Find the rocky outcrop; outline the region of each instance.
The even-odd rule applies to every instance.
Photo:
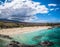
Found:
[[[12,39],[10,36],[6,35],[4,35],[0,34],[0,37],[3,38]]]
[[[53,42],[47,41],[43,41],[45,42],[41,42],[38,44],[44,47],[45,46],[52,46],[53,44]]]

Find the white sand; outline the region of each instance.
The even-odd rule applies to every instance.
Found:
[[[27,33],[32,32],[37,30],[41,30],[51,28],[50,26],[36,26],[32,27],[27,27],[19,28],[15,28],[3,29],[0,30],[0,34],[9,35],[13,35],[23,33]]]

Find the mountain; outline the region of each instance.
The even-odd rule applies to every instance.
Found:
[[[21,21],[12,20],[6,19],[0,19],[0,22],[9,22],[20,23]]]
[[[10,23],[8,24],[12,23],[21,25],[28,26],[44,26],[48,25],[52,26],[56,25],[60,25],[60,23],[38,23],[34,22],[36,23],[30,22],[23,22],[14,20],[4,19],[0,19],[0,23],[1,22],[5,23],[3,24]]]

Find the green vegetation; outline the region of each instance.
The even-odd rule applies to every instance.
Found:
[[[0,29],[5,28],[9,28],[18,27],[20,26],[16,23],[8,22],[0,22]]]
[[[5,28],[12,28],[21,27],[21,28],[25,27],[38,26],[60,26],[60,23],[34,23],[22,22],[18,23],[20,22],[0,22],[0,29]]]

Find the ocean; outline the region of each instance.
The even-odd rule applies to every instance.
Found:
[[[14,35],[16,36],[12,38],[15,38],[13,40],[17,41],[23,44],[30,45],[38,45],[35,47],[39,47],[42,46],[37,44],[43,42],[48,41],[53,43],[53,45],[49,46],[46,47],[60,47],[60,28],[58,27],[55,28],[49,29],[39,30],[29,33],[22,34]]]
[[[30,33],[17,34],[17,35],[12,36],[13,39],[11,39],[18,42],[20,42],[21,44],[25,44],[25,45],[35,45],[34,47],[60,47],[60,27],[56,27],[51,29],[37,30],[38,31],[30,32]],[[1,43],[4,44],[4,43],[8,43],[10,41],[2,43],[2,41],[0,41],[0,47],[1,47]],[[52,44],[51,45],[46,45],[51,42]],[[44,42],[47,42],[47,43],[44,43]],[[2,47],[4,47],[3,45]],[[6,40],[5,40],[6,41]],[[43,44],[42,43],[43,43]],[[45,45],[44,44],[45,44]]]

